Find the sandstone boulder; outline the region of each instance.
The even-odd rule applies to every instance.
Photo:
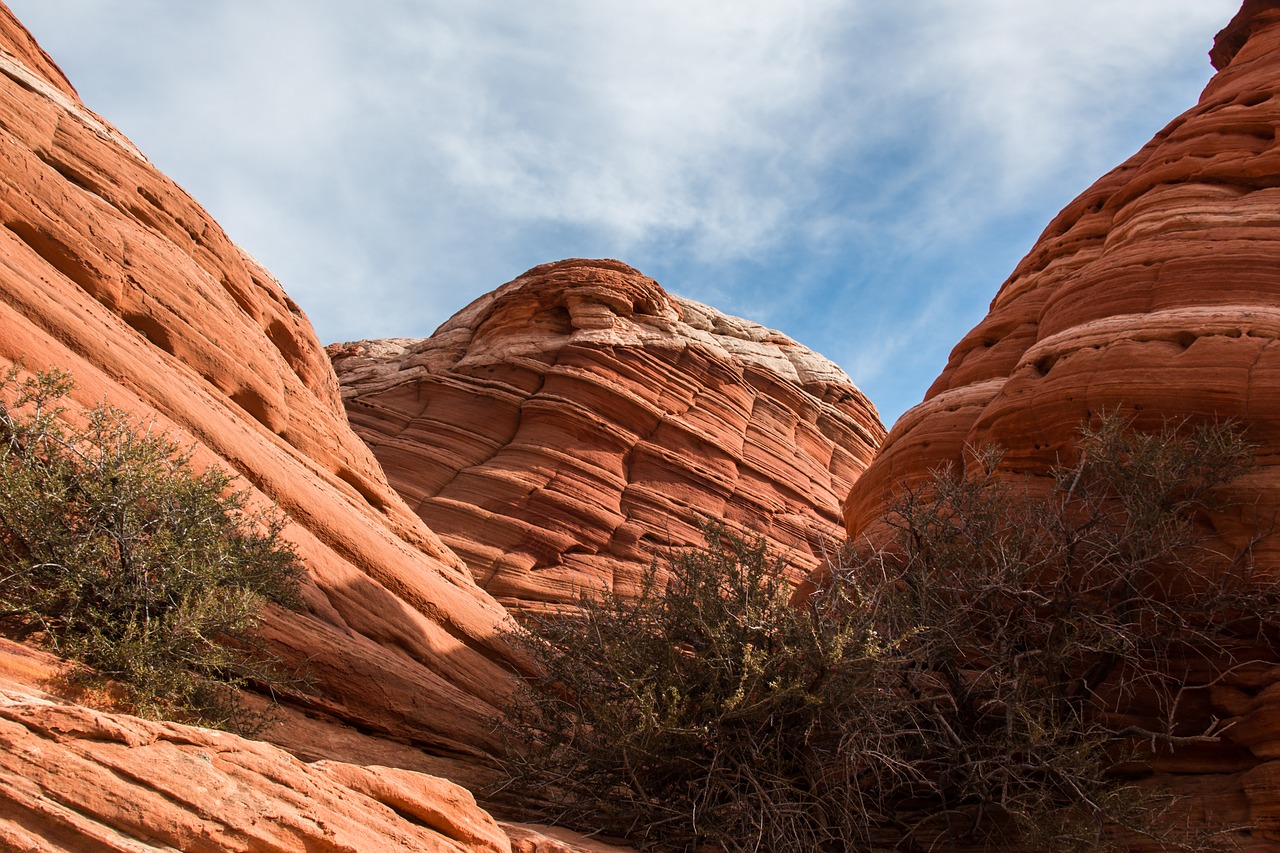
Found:
[[[224,733],[103,713],[80,706],[59,704],[21,691],[0,688],[0,849],[35,851],[134,851],[179,850],[191,853],[281,853],[304,850],[511,853],[509,837],[464,789],[437,777],[386,767],[369,767],[324,761],[309,765],[277,747]]]
[[[447,853],[626,853],[619,848],[560,829],[495,821],[464,788],[437,776],[403,769],[405,753],[370,740],[361,748],[361,765],[325,760],[308,763],[279,747],[221,732],[95,710],[62,698],[75,689],[64,680],[60,661],[48,653],[0,638],[0,850],[30,853],[138,853],[163,850],[190,853],[260,853],[428,851]],[[388,754],[401,766],[376,763]]]
[[[1240,484],[1244,494],[1262,496],[1263,514],[1280,504],[1280,406],[1279,291],[1274,273],[1280,258],[1280,219],[1272,213],[1280,197],[1280,149],[1275,138],[1280,122],[1280,9],[1273,2],[1252,2],[1219,37],[1215,58],[1224,65],[1194,108],[1172,122],[1138,153],[1100,180],[1061,212],[998,292],[985,319],[955,347],[945,368],[921,402],[898,420],[877,459],[845,503],[846,523],[855,532],[871,521],[897,483],[916,479],[940,463],[958,460],[965,445],[996,444],[1008,449],[1007,467],[1022,472],[1042,471],[1063,451],[1082,419],[1118,409],[1148,426],[1170,417],[1237,419],[1260,446],[1260,471]],[[1267,561],[1275,562],[1280,537],[1267,546]]]
[[[657,283],[619,262],[574,259],[537,267],[463,309],[429,338],[356,342],[329,347],[351,422],[382,464],[396,490],[467,564],[481,585],[505,604],[527,607],[572,602],[583,589],[630,589],[664,549],[703,544],[699,523],[708,518],[763,535],[802,574],[817,567],[840,532],[839,501],[870,461],[884,434],[873,406],[836,365],[774,331],[665,292]]]

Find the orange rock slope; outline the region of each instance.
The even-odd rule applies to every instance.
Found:
[[[898,481],[913,479],[943,461],[958,459],[965,444],[995,443],[1008,449],[1010,468],[1042,471],[1086,416],[1120,408],[1147,423],[1179,415],[1238,419],[1261,446],[1261,470],[1241,487],[1275,507],[1280,501],[1280,352],[1275,342],[1280,330],[1280,144],[1280,3],[1252,0],[1218,39],[1213,56],[1221,71],[1206,88],[1198,105],[1172,122],[1138,153],[1096,183],[1059,214],[995,296],[987,317],[954,348],[946,368],[921,403],[897,421],[874,465],[852,491],[844,511],[851,530],[863,528]],[[1280,538],[1266,550],[1273,562]]]
[[[802,573],[816,568],[830,542],[840,538],[839,501],[872,457],[884,433],[873,407],[838,367],[779,333],[666,293],[657,283],[622,263],[579,259],[539,266],[466,307],[428,339],[369,341],[329,347],[351,421],[383,465],[394,488],[466,563],[483,586],[504,603],[528,606],[570,602],[585,588],[630,588],[665,548],[703,544],[699,523],[710,518],[762,534]]]
[[[267,637],[290,662],[306,667],[314,687],[290,698],[283,722],[267,735],[305,759],[327,758],[437,772],[473,782],[495,742],[488,719],[510,690],[516,660],[502,637],[510,617],[473,581],[464,564],[410,511],[386,481],[375,458],[347,426],[335,376],[305,316],[264,269],[238,249],[196,203],[151,165],[125,137],[81,103],[74,90],[6,8],[0,5],[0,369],[21,360],[29,370],[55,367],[70,371],[79,384],[73,398],[86,406],[106,399],[193,450],[197,465],[222,465],[241,475],[257,501],[277,501],[293,520],[286,531],[309,568],[303,613],[270,612]],[[44,789],[73,779],[53,772],[27,785],[57,799],[68,793]],[[25,749],[22,738],[2,740],[7,751]],[[11,820],[13,805],[0,809]]]
[[[965,445],[1005,447],[1004,467],[1018,473],[1043,473],[1072,440],[1077,425],[1088,416],[1120,409],[1145,427],[1183,416],[1239,420],[1258,447],[1258,470],[1237,482],[1238,514],[1217,519],[1218,533],[1231,545],[1240,545],[1280,511],[1280,1],[1250,0],[1217,39],[1211,58],[1219,70],[1196,105],[1062,211],[1000,289],[986,318],[960,342],[924,400],[898,420],[875,462],[853,488],[843,508],[849,532],[856,534],[871,526],[896,486],[920,479],[940,463],[960,461]],[[1211,759],[1190,772],[1219,771],[1221,776],[1188,776],[1184,784],[1202,805],[1211,791],[1218,817],[1272,832],[1280,828],[1280,764],[1280,669],[1273,669],[1214,693],[1212,715],[1234,721],[1222,750],[1245,749],[1217,767]],[[1280,574],[1280,536],[1271,535],[1253,551],[1259,567]]]
[[[107,713],[63,702],[32,686],[54,678],[58,662],[50,656],[0,639],[0,851],[183,851],[187,853],[292,853],[298,851],[440,853],[625,853],[622,849],[557,830],[494,821],[465,789],[441,778],[372,763],[353,764],[326,760],[305,763],[279,747],[225,733]]]
[[[29,369],[68,369],[79,383],[76,398],[89,403],[107,399],[194,446],[198,464],[223,464],[243,476],[262,497],[277,501],[295,521],[286,534],[296,543],[311,573],[306,614],[275,614],[271,632],[295,661],[309,660],[318,688],[312,711],[448,753],[471,754],[489,739],[482,719],[507,688],[509,661],[499,635],[506,613],[472,582],[462,563],[411,513],[386,482],[374,457],[347,426],[332,371],[307,319],[265,270],[236,247],[200,207],[155,168],[121,134],[82,105],[4,10],[0,64],[0,365],[22,360]]]

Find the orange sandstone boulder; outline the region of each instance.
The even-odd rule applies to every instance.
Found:
[[[278,747],[220,732],[93,711],[81,706],[61,704],[0,684],[0,849],[42,851],[113,851],[174,850],[211,853],[282,853],[302,850],[510,853],[512,845],[504,830],[460,787],[437,777],[397,769],[330,762],[305,763]]]
[[[556,828],[496,822],[463,787],[427,773],[380,765],[378,743],[370,742],[360,765],[324,760],[308,763],[276,746],[210,730],[104,712],[68,702],[42,688],[68,691],[58,659],[45,652],[0,638],[0,851],[133,853],[156,850],[264,853],[313,850],[379,853],[390,851],[445,851],[457,853],[626,853],[621,849]]]
[[[1119,409],[1149,426],[1169,417],[1237,418],[1260,447],[1261,470],[1240,484],[1244,494],[1262,499],[1264,515],[1280,506],[1280,371],[1280,215],[1280,3],[1252,0],[1218,39],[1214,55],[1222,70],[1208,85],[1197,106],[1173,121],[1139,152],[1096,183],[1058,215],[996,294],[987,317],[954,348],[946,367],[919,404],[898,420],[874,464],[847,497],[844,518],[854,533],[870,522],[898,483],[918,479],[937,464],[959,460],[965,445],[997,444],[1007,449],[1006,467],[1022,472],[1044,472],[1087,416]],[[1280,536],[1265,547],[1266,561],[1275,563]]]
[[[818,566],[829,543],[840,537],[839,501],[870,461],[884,434],[873,406],[834,364],[776,332],[665,292],[657,283],[620,262],[576,259],[539,266],[462,309],[430,338],[366,341],[329,347],[351,423],[377,455],[395,489],[466,563],[482,586],[504,603],[530,607],[574,601],[582,589],[630,589],[664,548],[703,544],[698,524],[708,518],[761,534],[802,573]]]

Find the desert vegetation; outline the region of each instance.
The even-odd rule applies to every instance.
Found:
[[[902,488],[867,538],[843,547],[812,594],[794,592],[779,559],[753,538],[710,523],[706,549],[671,554],[649,574],[639,597],[587,596],[572,614],[529,616],[520,638],[541,666],[507,717],[509,784],[564,824],[623,836],[644,848],[755,851],[1016,849],[1045,851],[1126,849],[1138,836],[1155,849],[1209,849],[1217,842],[1212,828],[1187,826],[1171,797],[1149,778],[1152,757],[1221,737],[1223,726],[1206,711],[1205,691],[1260,657],[1274,659],[1277,584],[1252,572],[1247,541],[1224,552],[1211,524],[1226,507],[1222,487],[1251,468],[1252,448],[1235,425],[1176,423],[1145,433],[1113,414],[1082,426],[1072,451],[1045,479],[1023,480],[1002,470],[999,449],[975,449],[961,466],[942,468],[922,483]]]
[[[302,569],[290,543],[282,536],[283,518],[276,510],[251,510],[246,492],[235,487],[232,475],[217,467],[194,471],[189,452],[115,408],[101,403],[76,424],[63,420],[61,402],[73,386],[69,375],[54,370],[26,377],[15,367],[0,377],[0,626],[17,638],[34,640],[74,662],[72,677],[78,681],[110,682],[137,713],[250,732],[263,720],[240,701],[241,690],[252,683],[268,690],[290,679],[255,636],[266,602],[295,605]]]

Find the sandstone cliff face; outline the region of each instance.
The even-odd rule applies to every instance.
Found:
[[[388,485],[375,458],[347,426],[335,376],[306,318],[265,270],[239,250],[197,204],[158,171],[116,130],[81,104],[69,82],[10,13],[0,4],[0,370],[21,360],[29,370],[61,368],[79,382],[69,413],[106,399],[193,450],[196,465],[222,465],[241,475],[257,501],[277,501],[293,520],[285,532],[309,568],[302,613],[269,612],[267,639],[290,663],[304,665],[313,683],[305,695],[289,696],[267,742],[88,709],[44,691],[66,692],[50,656],[0,639],[0,849],[42,851],[344,851],[389,850],[605,853],[619,849],[565,832],[494,822],[464,789],[439,775],[473,786],[490,780],[485,755],[495,747],[488,719],[510,691],[515,660],[501,638],[510,618]]]
[[[1217,519],[1218,532],[1228,545],[1238,545],[1280,511],[1280,143],[1280,2],[1251,0],[1218,39],[1212,58],[1220,70],[1193,109],[1176,119],[1138,153],[1096,183],[1058,215],[999,291],[986,318],[959,343],[925,399],[897,422],[875,462],[851,491],[844,508],[848,530],[855,535],[873,523],[895,485],[920,479],[940,463],[960,461],[965,445],[995,444],[1006,448],[1005,468],[1018,474],[1044,472],[1071,441],[1078,423],[1091,415],[1120,410],[1150,428],[1171,417],[1237,419],[1258,446],[1259,469],[1235,486],[1243,504],[1235,516]],[[1280,670],[1270,669],[1214,693],[1211,714],[1239,722],[1227,735],[1223,755],[1243,746],[1246,759],[1206,760],[1186,772],[1218,771],[1239,776],[1187,777],[1186,790],[1227,822],[1256,823],[1262,830],[1275,831],[1280,798],[1274,783],[1280,751]],[[1280,573],[1280,537],[1272,535],[1254,551],[1264,570]]]
[[[468,565],[480,584],[505,604],[527,607],[574,601],[583,589],[630,589],[664,548],[702,544],[699,520],[714,519],[762,534],[802,573],[817,567],[826,545],[840,537],[839,500],[866,467],[884,434],[874,408],[837,366],[778,333],[666,293],[655,281],[616,261],[571,260],[537,267],[466,307],[428,339],[369,341],[329,347],[352,425],[373,449],[396,490]]]
[[[305,613],[271,612],[268,634],[291,662],[307,662],[317,690],[297,703],[309,727],[272,733],[314,757],[346,755],[341,726],[321,738],[317,726],[352,723],[365,732],[425,748],[434,755],[468,758],[483,753],[492,741],[485,719],[510,685],[510,661],[499,635],[508,618],[500,606],[473,583],[465,567],[406,506],[388,485],[374,457],[347,426],[335,378],[306,318],[265,270],[239,250],[198,205],[150,164],[120,133],[81,104],[68,83],[5,8],[0,6],[0,368],[22,359],[29,370],[57,367],[71,371],[79,385],[74,397],[88,405],[106,399],[194,448],[197,465],[220,464],[243,476],[259,498],[277,500],[294,521],[287,531],[310,571]]]

